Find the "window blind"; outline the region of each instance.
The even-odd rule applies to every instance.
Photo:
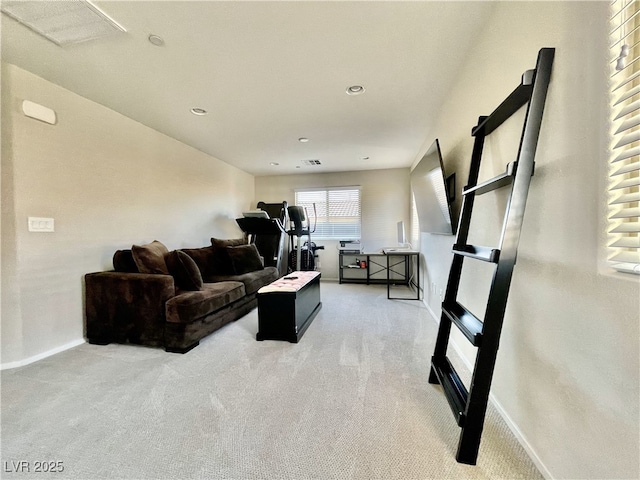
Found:
[[[410,242],[414,249],[420,249],[420,235],[419,220],[415,198],[412,191],[411,196],[411,231]]]
[[[611,3],[610,30],[611,74],[610,84],[611,114],[611,143],[609,169],[609,198],[608,259],[611,266],[619,271],[640,274],[640,0],[616,0]]]
[[[361,231],[361,191],[359,186],[352,187],[336,187],[324,189],[307,189],[295,191],[295,204],[306,208],[312,228],[314,221],[314,203],[317,217],[316,229],[314,234],[315,238],[349,240],[360,239]]]

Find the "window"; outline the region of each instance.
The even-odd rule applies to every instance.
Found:
[[[610,85],[612,141],[609,168],[609,227],[608,258],[611,266],[619,271],[640,274],[640,0],[616,0],[611,3],[610,47],[611,57],[611,78]]]
[[[420,231],[419,220],[415,198],[412,191],[411,193],[411,227],[410,242],[414,249],[420,249]]]
[[[312,229],[314,224],[314,215],[318,215],[315,233],[315,238],[345,240],[360,239],[361,231],[361,202],[360,187],[354,186],[352,187],[338,187],[323,189],[312,189],[296,190],[295,195],[295,204],[306,208]]]

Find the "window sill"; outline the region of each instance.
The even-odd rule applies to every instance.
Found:
[[[635,275],[640,275],[640,264],[626,263],[618,263],[614,264],[609,264],[609,267],[619,273]]]
[[[635,274],[631,272],[626,272],[620,271],[614,268],[609,264],[605,264],[599,269],[598,274],[600,276],[618,280],[622,281],[626,281],[636,283],[640,283],[640,274]]]

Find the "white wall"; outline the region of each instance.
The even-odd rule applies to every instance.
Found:
[[[556,47],[556,57],[524,225],[492,392],[520,434],[545,475],[555,478],[639,478],[638,468],[640,293],[637,278],[605,271],[600,264],[603,254],[606,130],[607,2],[499,2],[443,107],[434,135],[441,139],[447,173],[456,171],[459,190],[465,183],[472,144],[469,133],[479,115],[489,113],[516,85],[523,71],[533,67],[539,47]],[[205,245],[210,236],[233,236],[238,232],[233,219],[243,209],[255,206],[256,201],[293,201],[294,187],[363,185],[363,242],[367,250],[395,243],[395,222],[409,219],[408,170],[264,177],[253,177],[11,65],[2,65],[2,303],[2,363],[17,362],[82,338],[82,275],[110,267],[112,251],[158,238],[170,248]],[[445,288],[453,237],[422,235],[421,248],[426,259],[428,282]],[[519,129],[513,122],[494,134],[485,148],[490,155],[482,173],[485,178],[501,172],[517,144]],[[499,192],[477,203],[472,241],[489,245],[505,199]],[[464,268],[463,303],[480,314],[484,307],[487,273],[483,267]],[[24,117],[18,107],[24,97],[57,110],[60,122],[52,127]],[[56,233],[40,234],[26,232],[26,216],[50,216],[56,219]],[[325,277],[338,277],[334,246],[325,241],[328,249],[321,265]],[[461,335],[453,337],[471,364],[474,353]],[[430,308],[439,313],[439,299],[425,288]]]
[[[16,365],[83,339],[83,275],[89,272],[111,269],[114,250],[158,239],[170,249],[208,245],[212,236],[224,238],[241,235],[234,220],[242,210],[249,208],[254,197],[254,177],[248,174],[12,65],[2,63],[2,365]],[[24,98],[54,109],[58,116],[58,124],[50,125],[24,116],[20,108]],[[28,216],[55,218],[55,233],[35,233],[26,231]]]
[[[524,71],[534,67],[538,49],[555,46],[556,54],[524,223],[493,385],[493,395],[519,433],[545,475],[555,478],[639,478],[639,343],[640,293],[638,277],[606,271],[599,262],[604,252],[607,127],[607,2],[499,2],[492,19],[485,28],[442,109],[435,133],[440,139],[447,171],[457,171],[459,190],[466,182],[473,140],[469,133],[478,116],[487,114],[514,89]],[[523,118],[523,112],[488,138],[482,180],[501,173],[517,151]],[[505,202],[504,191],[477,197],[470,243],[493,245],[497,240]],[[483,316],[492,267],[467,260],[462,276],[461,303]],[[439,288],[446,286],[453,237],[422,235],[421,248],[426,259],[428,282],[436,282]],[[456,330],[453,337],[468,364],[473,364],[475,351]],[[440,312],[438,295],[428,295],[427,301],[432,311]]]
[[[361,244],[365,252],[374,252],[384,247],[397,245],[397,222],[403,220],[408,228],[410,203],[409,190],[409,168],[397,169],[375,170],[364,171],[255,177],[255,202],[262,201],[266,203],[288,201],[290,205],[295,205],[295,189],[319,187],[361,186],[361,210],[362,217]],[[323,279],[338,280],[338,241],[316,239],[312,234],[312,239],[316,244],[325,246],[325,250],[318,251]],[[312,212],[308,213],[312,217]]]

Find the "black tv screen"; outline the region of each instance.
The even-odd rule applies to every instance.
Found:
[[[411,185],[419,221],[420,232],[453,235],[454,229],[452,222],[451,207],[448,196],[441,152],[438,139],[436,139],[419,162],[411,172],[410,177]]]

